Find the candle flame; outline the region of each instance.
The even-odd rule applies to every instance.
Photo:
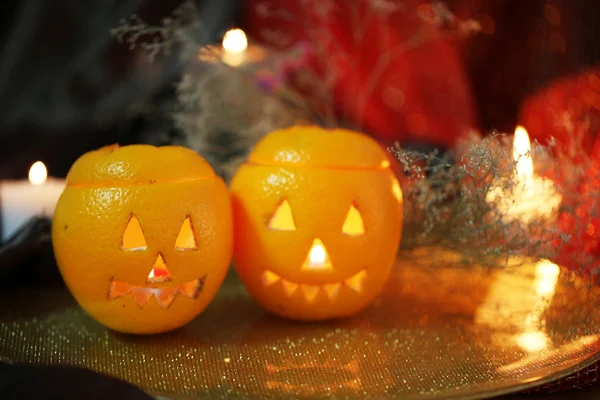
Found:
[[[529,186],[533,176],[533,163],[531,155],[531,148],[529,136],[525,128],[521,126],[516,126],[513,144],[513,157],[516,162],[516,173],[518,182],[523,183],[526,187]]]
[[[38,185],[42,184],[46,181],[47,177],[47,170],[43,162],[37,160],[31,167],[29,171],[29,181],[34,185]]]
[[[226,52],[233,53],[242,53],[247,49],[248,45],[248,41],[246,35],[243,30],[236,28],[237,29],[232,29],[226,32],[223,39],[222,44],[223,48]]]
[[[319,266],[325,265],[325,264],[327,260],[327,255],[326,251],[324,247],[320,245],[316,245],[311,248],[309,255],[310,262],[312,265]]]

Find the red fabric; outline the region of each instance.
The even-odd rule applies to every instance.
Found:
[[[570,237],[566,244],[560,246],[559,263],[564,266],[574,271],[597,277],[600,270],[600,216],[600,141],[597,141],[591,153],[592,159],[591,167],[587,170],[577,191],[578,195],[569,197],[563,207],[564,211],[559,218],[559,229]]]
[[[573,160],[581,159],[581,153],[591,153],[598,133],[598,121],[600,117],[600,68],[596,67],[595,69],[577,76],[567,77],[557,81],[525,100],[522,106],[519,119],[520,123],[527,129],[530,136],[542,144],[548,144],[552,136],[558,144],[557,149]]]
[[[391,2],[399,8],[390,14],[371,9],[375,1],[313,0],[303,8],[298,0],[282,2],[277,0],[248,0],[244,28],[250,37],[269,45],[286,48],[301,40],[314,44],[323,43],[324,55],[310,65],[322,78],[332,72],[339,76],[331,91],[336,111],[340,116],[385,142],[399,140],[403,142],[416,141],[452,147],[463,133],[478,126],[472,95],[457,44],[439,36],[439,31],[417,19],[417,10],[422,1]],[[415,40],[415,33],[424,27],[426,40],[405,52],[398,50]],[[330,12],[323,12],[330,2],[333,6]]]

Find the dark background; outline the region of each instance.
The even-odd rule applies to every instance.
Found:
[[[23,179],[33,161],[44,160],[52,176],[64,176],[75,159],[83,153],[109,143],[119,142],[123,144],[139,142],[141,133],[158,125],[157,113],[142,113],[140,109],[155,106],[172,95],[172,87],[179,74],[178,62],[167,59],[149,65],[140,54],[115,41],[109,32],[121,18],[137,13],[150,22],[157,23],[178,4],[178,0],[5,0],[2,7],[0,30],[0,179]],[[511,129],[517,117],[520,101],[555,77],[573,73],[597,61],[600,55],[599,30],[600,2],[593,0],[542,1],[538,0],[449,0],[448,7],[462,17],[493,18],[493,25],[484,24],[484,33],[468,41],[464,47],[464,58],[478,105],[482,129]],[[218,42],[229,27],[244,25],[244,2],[240,0],[197,0],[200,12],[210,24],[211,42]],[[553,10],[559,10],[559,24],[556,20]]]

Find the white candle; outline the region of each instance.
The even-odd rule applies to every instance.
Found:
[[[6,181],[0,183],[0,200],[2,216],[2,241],[6,240],[12,236],[26,221],[35,216],[43,216],[52,217],[58,200],[66,184],[65,180],[56,179],[47,177],[47,170],[43,163],[38,161],[31,166],[29,173],[29,180],[17,181]]]
[[[510,192],[501,187],[495,187],[487,194],[487,201],[497,203],[498,207],[504,214],[506,220],[519,220],[525,223],[529,223],[533,220],[556,220],[556,215],[563,198],[557,191],[552,181],[543,177],[536,176],[534,172],[529,136],[524,128],[520,126],[516,128],[513,143],[513,156],[516,163],[515,177],[516,185],[514,192]]]

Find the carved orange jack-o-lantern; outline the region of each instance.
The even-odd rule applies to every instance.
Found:
[[[402,212],[402,196],[398,182],[391,170],[387,154],[377,143],[362,134],[345,130],[324,130],[313,126],[291,128],[270,133],[256,146],[247,163],[241,166],[231,184],[235,224],[234,257],[237,270],[248,290],[261,305],[272,312],[286,317],[304,320],[318,320],[349,316],[363,309],[379,292],[385,282],[394,259],[401,234]]]
[[[53,222],[53,242],[56,258],[64,280],[78,303],[98,321],[115,330],[130,333],[158,333],[178,328],[191,320],[206,307],[215,295],[225,276],[231,259],[233,234],[231,208],[227,188],[206,161],[191,150],[175,146],[157,147],[145,145],[111,146],[85,154],[73,165],[67,177],[67,185],[57,205]]]

